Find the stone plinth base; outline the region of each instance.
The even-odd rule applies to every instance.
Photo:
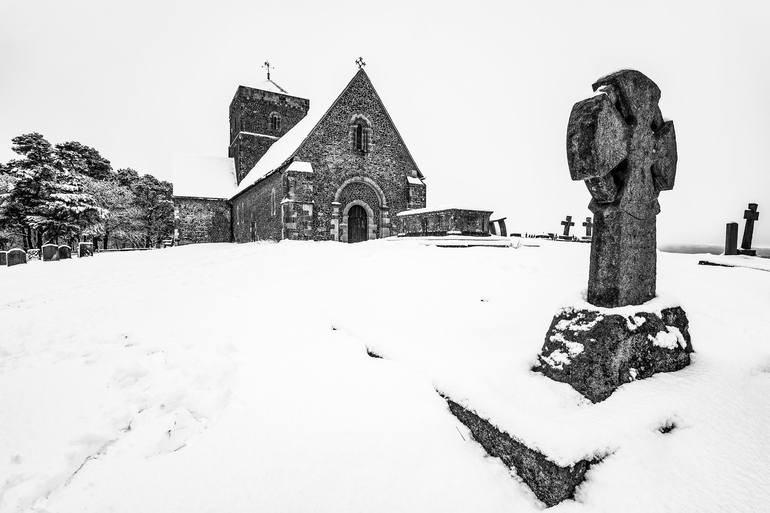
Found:
[[[581,460],[568,467],[562,467],[549,460],[541,453],[528,447],[508,434],[497,429],[493,424],[448,398],[444,397],[452,414],[470,430],[474,438],[486,451],[491,456],[499,458],[509,468],[514,469],[523,481],[546,506],[553,506],[563,501],[574,497],[575,489],[584,481],[586,473],[593,461]]]
[[[624,315],[630,310],[626,307],[622,309],[597,309],[565,308],[555,315],[538,358],[538,364],[532,369],[560,382],[567,383],[594,403],[605,400],[622,384],[649,377],[656,373],[676,371],[689,365],[692,348],[686,314],[681,307],[666,308],[658,312],[640,311],[631,315]],[[623,311],[614,315],[613,310]]]

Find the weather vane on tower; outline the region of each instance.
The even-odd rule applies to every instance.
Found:
[[[267,71],[267,80],[270,80],[270,73],[271,69],[275,69],[275,67],[271,65],[269,61],[265,61],[263,65],[262,66],[263,69],[264,67]]]
[[[359,69],[363,69],[364,66],[366,66],[366,64],[362,57],[360,57],[354,62],[358,65]]]

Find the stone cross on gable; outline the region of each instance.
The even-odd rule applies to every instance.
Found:
[[[748,203],[748,209],[744,213],[745,224],[741,248],[744,250],[750,250],[752,245],[754,222],[759,219],[758,204],[754,203]]]
[[[564,229],[563,234],[566,238],[568,235],[569,237],[570,227],[576,225],[574,224],[576,223],[572,222],[572,217],[571,215],[567,215],[564,221],[563,220],[560,224],[564,226]]]
[[[592,235],[593,222],[591,217],[586,217],[585,223],[584,221],[581,226],[584,226],[586,230],[586,237],[591,237]]]
[[[354,62],[358,65],[359,69],[362,69],[366,64],[362,57],[360,57]]]
[[[584,180],[592,198],[588,208],[594,213],[594,235],[589,276],[588,301],[596,306],[613,307],[644,303],[656,295],[656,216],[660,210],[658,199],[659,191],[673,189],[676,171],[677,151],[673,121],[664,121],[659,106],[660,90],[655,83],[639,71],[623,70],[599,79],[592,87],[594,91],[600,90],[600,94],[575,104],[570,115],[567,133],[567,158],[572,180]]]

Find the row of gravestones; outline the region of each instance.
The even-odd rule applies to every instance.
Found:
[[[754,222],[759,219],[758,204],[754,203],[749,203],[748,208],[744,213],[745,224],[741,247],[739,250],[737,246],[738,232],[738,223],[734,222],[726,223],[725,251],[725,255],[734,255],[738,254],[752,256],[756,256],[756,250],[752,249],[752,243],[754,227]]]
[[[47,244],[42,247],[40,251],[34,250],[35,259],[39,256],[43,261],[57,261],[71,258],[72,254],[72,250],[70,246],[64,245]],[[15,248],[8,251],[0,251],[0,266],[5,266],[9,267],[21,264],[26,264],[32,255],[33,251],[27,252],[19,248]],[[80,242],[78,245],[78,257],[84,257],[93,256],[94,252],[92,242]]]
[[[561,240],[579,240],[585,242],[591,242],[593,227],[593,222],[591,217],[586,217],[586,220],[582,224],[586,232],[585,236],[579,239],[575,236],[570,234],[570,228],[576,224],[572,220],[572,215],[566,215],[565,220],[560,223],[563,227],[563,234],[558,238]]]

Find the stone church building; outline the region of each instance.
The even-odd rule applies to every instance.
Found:
[[[309,100],[289,94],[269,78],[256,88],[239,86],[229,107],[230,131],[228,158],[179,158],[174,164],[174,191],[177,244],[207,242],[244,242],[260,240],[303,239],[355,242],[395,235],[391,219],[401,211],[425,208],[426,192],[423,176],[365,71],[361,67],[328,108],[312,110]]]

